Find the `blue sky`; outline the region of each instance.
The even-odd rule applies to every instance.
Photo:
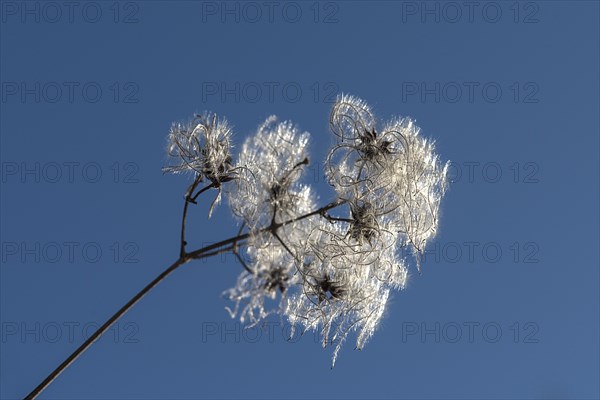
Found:
[[[126,300],[177,258],[179,221],[186,176],[164,176],[166,134],[172,121],[187,119],[194,113],[209,109],[227,117],[235,127],[237,146],[271,113],[293,121],[312,134],[312,177],[324,203],[331,197],[318,169],[333,139],[327,128],[332,98],[341,91],[365,98],[383,120],[395,115],[415,117],[424,135],[435,139],[441,158],[452,161],[453,182],[443,204],[439,237],[430,246],[421,277],[413,271],[407,290],[394,294],[381,328],[361,353],[348,341],[334,370],[330,370],[330,349],[323,350],[311,334],[288,343],[275,319],[271,330],[247,332],[227,315],[221,292],[233,285],[241,268],[231,256],[188,264],[153,291],[43,393],[48,399],[201,398],[599,398],[599,351],[599,5],[596,1],[482,2],[475,4],[431,2],[221,2],[163,1],[46,3],[1,1],[1,143],[1,323],[0,396],[8,399],[23,397]],[[238,230],[226,207],[220,207],[209,221],[203,204],[190,214],[190,241],[197,246],[231,236]]]

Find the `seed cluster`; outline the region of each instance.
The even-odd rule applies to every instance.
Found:
[[[419,129],[411,119],[399,118],[379,124],[367,103],[353,96],[341,95],[333,106],[329,125],[337,141],[326,158],[325,173],[335,193],[335,201],[319,209],[314,189],[300,180],[308,161],[309,134],[288,121],[281,122],[274,116],[269,117],[243,145],[235,161],[231,155],[230,129],[226,121],[213,117],[209,124],[201,116],[188,125],[174,124],[169,137],[169,154],[178,160],[178,164],[165,168],[169,172],[192,171],[199,180],[206,178],[219,193],[223,185],[231,209],[249,235],[240,253],[236,254],[245,267],[234,287],[223,293],[233,304],[229,313],[254,326],[272,314],[277,314],[288,320],[295,329],[320,331],[323,346],[334,345],[332,365],[344,341],[351,332],[356,332],[356,348],[361,349],[373,334],[381,320],[391,292],[406,287],[409,260],[401,257],[407,247],[414,251],[419,269],[418,256],[437,232],[440,202],[447,188],[447,165],[440,162],[432,142],[422,137]],[[278,299],[278,305],[272,309],[267,307],[266,299]]]

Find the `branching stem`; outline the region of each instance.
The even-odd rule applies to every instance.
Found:
[[[181,266],[193,260],[206,258],[231,251],[237,252],[238,245],[250,237],[251,233],[240,234],[236,236],[190,252],[185,252],[185,224],[190,196],[198,185],[198,178],[190,187],[185,202],[182,223],[180,257],[136,294],[100,327],[81,345],[57,367],[34,389],[24,399],[29,400],[34,399],[47,387],[70,365],[79,357],[115,323],[139,301],[168,276]],[[270,232],[274,234],[279,228],[316,215],[322,214],[329,210],[344,204],[345,200],[337,200],[312,212],[281,223],[275,223],[256,232]],[[206,191],[208,187],[200,190]]]

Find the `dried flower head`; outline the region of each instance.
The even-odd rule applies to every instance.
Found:
[[[316,208],[314,193],[310,187],[299,182],[303,168],[308,162],[307,153],[308,133],[302,133],[290,122],[278,122],[276,117],[269,117],[258,129],[255,135],[247,139],[243,146],[236,165],[240,172],[239,178],[229,192],[229,203],[234,214],[241,218],[251,234],[246,247],[246,255],[250,260],[245,271],[241,274],[235,287],[225,292],[225,296],[235,303],[235,307],[229,310],[232,316],[239,315],[242,320],[248,320],[255,324],[270,314],[264,308],[265,298],[275,299],[278,294],[284,299],[288,287],[297,284],[296,265],[303,257],[303,251],[315,218],[304,218],[291,224],[277,227],[265,233],[265,229],[307,214]]]
[[[436,234],[440,202],[447,187],[447,164],[443,166],[436,154],[433,142],[420,136],[420,130],[411,119],[405,118],[392,119],[379,129],[370,107],[363,101],[351,96],[341,95],[333,107],[330,119],[332,131],[341,139],[329,153],[326,165],[326,173],[339,196],[349,201],[353,219],[364,214],[371,217],[372,222],[377,219],[365,212],[365,207],[375,210],[380,219],[386,219],[388,228],[398,233],[398,244],[411,246],[415,253],[422,252],[427,242]],[[357,221],[355,227],[365,227],[364,223]]]
[[[323,346],[333,346],[333,364],[349,334],[356,333],[356,348],[361,350],[380,324],[392,290],[405,288],[408,277],[407,263],[400,250],[409,247],[417,257],[437,231],[440,203],[447,187],[447,166],[441,163],[430,140],[421,137],[419,129],[410,118],[397,118],[385,123],[379,122],[366,102],[353,96],[341,95],[331,110],[330,127],[338,141],[326,158],[325,172],[337,196],[335,201],[321,208],[317,208],[314,190],[300,180],[308,160],[309,135],[288,121],[279,122],[275,116],[269,117],[243,145],[234,165],[230,156],[229,129],[225,121],[197,119],[187,126],[174,125],[170,137],[172,155],[181,161],[177,166],[167,168],[168,172],[195,171],[198,180],[205,178],[219,190],[222,183],[235,180],[227,189],[230,208],[247,232],[242,247],[235,246],[234,253],[244,268],[234,287],[223,293],[234,304],[228,310],[232,316],[254,325],[274,313],[286,318],[294,329],[319,331]]]
[[[377,235],[370,241],[361,241],[348,235],[355,223],[349,219],[339,218],[325,219],[315,221],[313,230],[310,234],[303,264],[298,264],[298,273],[302,278],[300,284],[290,288],[282,306],[284,314],[293,326],[300,326],[303,330],[317,330],[321,333],[323,346],[334,345],[333,363],[335,363],[339,351],[343,343],[351,332],[357,332],[356,347],[361,349],[374,332],[384,312],[390,290],[404,287],[407,276],[407,271],[403,263],[398,258],[394,244],[394,235],[386,231],[384,227],[377,227]]]
[[[234,187],[230,196],[230,205],[234,214],[242,218],[249,227],[265,226],[274,221],[280,221],[297,216],[306,210],[307,202],[311,196],[307,187],[298,183],[304,166],[308,164],[308,157],[307,148],[309,136],[307,132],[301,133],[290,121],[278,122],[276,116],[271,116],[259,127],[257,132],[244,143],[236,165],[240,171],[240,178]]]
[[[170,173],[177,173],[191,171],[198,175],[201,179],[206,178],[216,187],[220,187],[222,183],[234,180],[235,173],[232,167],[231,146],[230,138],[232,132],[228,122],[224,119],[219,120],[216,114],[206,116],[198,115],[190,122],[186,124],[179,122],[172,125],[168,138],[168,155],[177,160],[177,164],[165,167],[163,171]]]

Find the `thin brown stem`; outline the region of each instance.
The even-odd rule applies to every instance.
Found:
[[[179,259],[166,269],[152,281],[141,290],[114,314],[79,347],[40,383],[30,394],[25,397],[26,400],[34,399],[49,385],[72,363],[84,352],[105,332],[123,315],[130,309],[153,288],[180,266],[188,261],[183,259]]]
[[[250,269],[246,263],[242,258],[237,250],[237,248],[234,248],[232,252],[236,257],[238,261],[247,272],[251,274],[254,274],[254,272]]]
[[[185,239],[185,231],[187,218],[187,214],[188,208],[190,203],[197,204],[196,200],[199,195],[212,188],[216,187],[214,183],[212,183],[199,190],[196,194],[192,196],[193,192],[197,187],[201,180],[201,176],[199,175],[188,189],[185,197],[185,201],[183,211],[181,227],[181,236],[180,253],[180,257],[184,257],[185,253],[185,249],[187,242]]]
[[[180,244],[180,258],[183,258],[185,254],[185,248],[187,244],[185,237],[185,232],[188,208],[191,201],[191,196],[193,192],[199,184],[201,179],[201,175],[198,175],[194,181],[187,190],[184,202],[184,206],[182,215],[181,230],[180,237],[181,235]]]
[[[321,214],[329,210],[344,204],[347,202],[339,199],[309,213],[303,215],[286,221],[281,223],[276,223],[264,228],[258,230],[253,233],[254,234],[258,233],[273,232],[280,228],[310,217],[316,215]],[[186,257],[194,259],[206,252],[214,250],[248,238],[253,234],[249,233],[238,235],[238,236],[227,239],[202,248],[197,250],[186,253]]]
[[[26,400],[34,399],[49,385],[71,364],[80,356],[114,324],[119,319],[156,286],[178,268],[191,260],[191,258],[184,257],[177,260],[143,288],[115,313],[99,328],[78,348],[41,382],[30,394],[25,397]],[[233,249],[233,245],[212,251],[206,251],[194,258],[196,259],[206,258],[224,253]]]
[[[209,245],[188,253],[183,249],[182,255],[178,259],[155,278],[136,294],[100,327],[81,345],[57,367],[34,389],[25,397],[25,400],[30,400],[34,399],[47,387],[70,365],[78,358],[118,320],[134,306],[139,301],[168,276],[181,266],[194,259],[199,259],[206,258],[230,251],[237,251],[238,244],[251,236],[249,232]],[[261,229],[257,232],[270,232],[274,234],[280,227],[285,226],[317,214],[321,214],[346,202],[343,200],[337,200],[321,208],[312,212],[296,218]],[[182,229],[182,245],[185,246],[185,219],[188,207],[184,207],[184,211]]]
[[[298,260],[298,258],[296,255],[286,244],[277,233],[276,231],[272,233],[273,235],[280,243],[289,254],[296,260]]]
[[[212,183],[201,189],[192,197],[191,197],[189,201],[195,204],[196,204],[196,200],[201,194],[210,189],[213,188],[217,187],[215,183]]]

